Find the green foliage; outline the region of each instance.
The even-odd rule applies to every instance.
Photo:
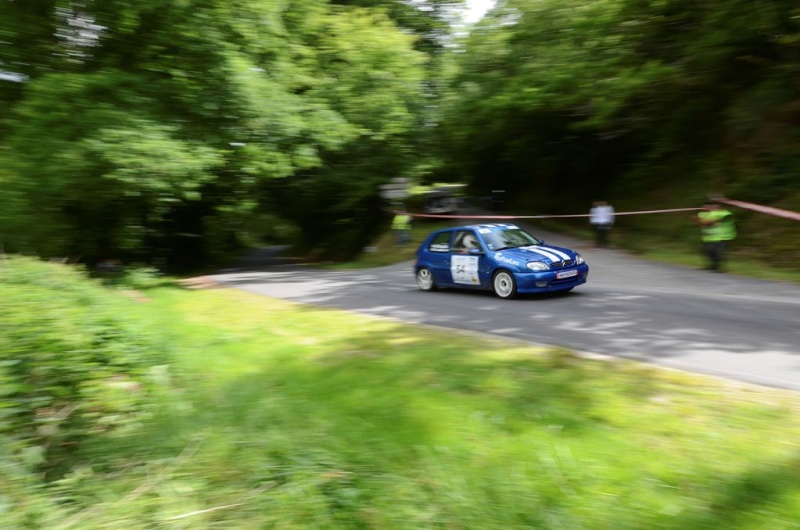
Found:
[[[161,125],[147,117],[153,101],[136,93],[137,78],[119,72],[105,71],[92,75],[54,74],[31,81],[26,99],[17,106],[13,132],[8,139],[8,146],[17,156],[9,155],[10,177],[4,186],[21,199],[8,208],[15,208],[14,222],[4,236],[9,249],[34,250],[46,256],[81,254],[94,258],[140,250],[148,239],[182,203],[200,199],[199,189],[213,177],[211,170],[221,163],[218,154],[196,142],[181,139],[177,127]],[[98,92],[108,94],[101,103],[97,98]],[[74,112],[80,112],[80,120],[69,118]],[[122,110],[121,106],[134,106],[137,110]]]
[[[588,2],[580,0],[527,2],[506,0],[467,37],[452,84],[456,93],[450,100],[445,122],[451,163],[473,174],[483,188],[502,182],[512,189],[539,191],[540,203],[561,210],[583,207],[590,199],[609,192],[625,198],[629,182],[624,173],[646,174],[658,184],[673,179],[679,169],[717,191],[734,190],[742,167],[790,136],[795,125],[798,75],[792,68],[798,54],[796,9],[787,1],[762,3],[740,0],[720,5],[680,0],[634,2],[611,0]],[[704,174],[707,158],[724,158],[727,170],[721,175]],[[779,134],[764,144],[766,129]],[[768,126],[780,122],[784,127]]]
[[[147,266],[137,265],[125,267],[111,263],[105,270],[101,267],[92,274],[92,277],[99,279],[107,286],[119,288],[138,290],[146,290],[155,288],[169,282],[157,268]]]
[[[732,0],[721,5],[690,0],[504,0],[467,35],[456,39],[450,34],[461,0],[249,0],[233,4],[222,0],[153,1],[89,0],[76,5],[55,0],[7,1],[0,4],[1,70],[27,76],[24,83],[0,80],[0,194],[0,236],[5,249],[52,255],[82,256],[88,262],[109,258],[148,262],[155,257],[175,268],[222,257],[243,244],[273,237],[263,220],[290,226],[299,248],[330,258],[347,258],[369,241],[385,216],[377,187],[395,176],[448,181],[470,179],[477,194],[502,186],[527,207],[555,213],[581,211],[597,196],[623,200],[682,180],[687,188],[773,202],[792,194],[792,173],[800,164],[794,145],[798,137],[800,33],[798,9],[791,1]]]
[[[326,102],[339,116],[353,127],[354,137],[336,151],[329,149],[324,152],[321,165],[298,172],[297,177],[269,185],[273,207],[301,229],[300,248],[307,251],[317,250],[320,257],[338,259],[350,258],[375,235],[386,213],[382,210],[383,202],[378,196],[378,186],[393,177],[404,175],[415,167],[416,158],[411,146],[420,122],[425,75],[425,56],[413,49],[413,38],[397,31],[386,16],[361,9],[333,12],[323,19],[327,31],[310,33],[303,38],[315,41],[321,50],[316,56],[317,82],[309,87],[307,94],[317,100]]]
[[[304,247],[356,248],[382,215],[376,187],[394,176],[416,172],[415,133],[425,115],[426,54],[417,50],[420,34],[429,39],[445,29],[446,12],[457,0],[434,0],[415,6],[403,2],[331,3],[325,0],[249,0],[235,5],[220,0],[162,3],[158,2],[88,1],[78,7],[54,2],[4,2],[0,14],[4,41],[19,43],[20,48],[2,51],[0,67],[30,76],[26,83],[0,82],[0,95],[10,118],[0,128],[0,156],[4,170],[0,190],[9,200],[0,205],[0,235],[7,250],[82,257],[88,262],[111,258],[146,262],[155,256],[172,266],[197,264],[197,260],[219,255],[265,234],[254,233],[262,219],[279,216],[278,224],[293,223]],[[287,181],[289,189],[302,188],[306,198],[289,202],[272,196],[275,179]],[[346,202],[317,213],[333,188]],[[321,224],[346,227],[335,231],[319,230]],[[25,34],[36,24],[45,30]]]
[[[430,53],[441,53],[444,48],[446,40],[451,32],[451,25],[457,22],[459,9],[463,8],[466,0],[418,0],[414,2],[410,2],[403,0],[331,0],[332,4],[363,7],[383,11],[400,27],[411,31],[419,37],[415,45],[418,50]]]
[[[63,502],[62,517],[53,528],[356,528],[405,529],[477,528],[683,529],[688,528],[792,528],[800,496],[795,440],[800,433],[800,407],[796,396],[775,390],[745,387],[631,363],[585,359],[563,349],[541,349],[355,316],[350,313],[311,308],[231,290],[189,291],[165,289],[152,292],[148,312],[176,348],[171,391],[159,394],[160,407],[149,421],[118,436],[97,437],[78,447],[79,464],[44,491]]]
[[[107,291],[84,277],[79,270],[70,267],[14,257],[0,261],[0,295],[5,302],[0,307],[0,434],[4,441],[2,445],[30,468],[57,473],[57,466],[87,438],[112,430],[128,427],[146,418],[149,398],[148,370],[167,361],[164,345],[158,343],[145,324],[130,315],[130,300]]]

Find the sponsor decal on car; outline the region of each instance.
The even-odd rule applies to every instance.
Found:
[[[478,256],[451,256],[451,272],[454,283],[458,283],[474,285],[479,285],[478,273]]]
[[[496,261],[504,263],[515,266],[520,266],[521,264],[522,263],[518,261],[503,255],[502,253],[498,252],[495,256]]]

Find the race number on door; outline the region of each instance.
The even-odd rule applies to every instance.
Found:
[[[478,271],[478,256],[451,256],[451,272],[454,283],[477,285],[479,284]]]

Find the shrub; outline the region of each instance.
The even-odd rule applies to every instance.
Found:
[[[164,347],[157,342],[144,321],[135,319],[129,310],[130,299],[106,289],[95,281],[88,279],[81,269],[16,257],[0,261],[0,368],[0,440],[28,468],[49,471],[85,438],[138,421],[146,411],[148,390],[146,374],[151,367],[166,362]]]

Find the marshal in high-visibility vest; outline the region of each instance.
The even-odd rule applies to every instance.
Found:
[[[718,204],[708,209],[702,211],[697,214],[702,228],[701,238],[703,242],[709,242],[730,241],[736,238],[737,234],[733,213]]]
[[[410,232],[412,219],[411,215],[404,213],[397,213],[394,218],[392,224],[392,229],[395,233],[396,243],[399,246],[403,246],[410,241]]]
[[[703,245],[703,250],[708,262],[706,269],[722,273],[724,254],[728,243],[736,238],[737,232],[733,214],[719,203],[713,202],[706,205],[696,216],[697,223],[701,226],[701,238]]]
[[[396,214],[393,220],[392,228],[395,230],[407,230],[411,228],[411,215],[404,213]]]

